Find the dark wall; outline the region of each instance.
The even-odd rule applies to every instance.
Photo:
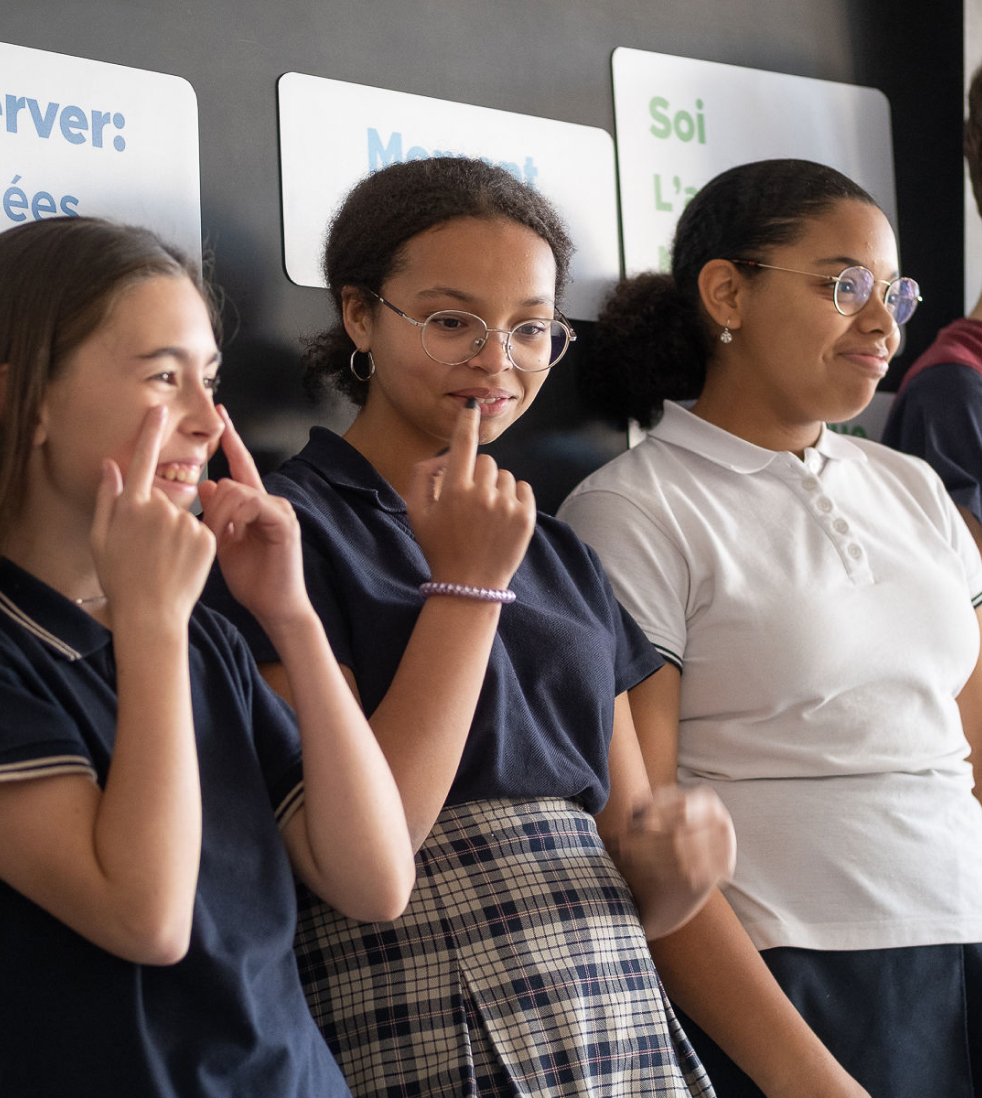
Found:
[[[238,329],[227,345],[223,396],[268,464],[301,442],[305,422],[345,415],[327,403],[316,409],[304,404],[299,385],[298,337],[326,323],[324,292],[292,285],[283,272],[280,226],[276,100],[276,78],[290,70],[613,129],[610,53],[620,45],[880,88],[892,104],[901,244],[905,269],[924,286],[925,302],[909,333],[909,344],[885,383],[895,389],[899,373],[939,327],[962,311],[962,242],[960,135],[962,112],[962,0],[893,0],[646,0],[196,0],[166,5],[148,0],[6,0],[0,20],[1,41],[180,75],[193,84],[199,103],[203,230],[215,257],[215,275],[229,297],[228,325]],[[624,445],[622,436],[609,425],[589,423],[575,400],[575,358],[557,370],[529,415],[497,449],[499,458],[532,481],[544,506],[552,508],[587,467]],[[589,343],[589,325],[579,324],[582,346]]]

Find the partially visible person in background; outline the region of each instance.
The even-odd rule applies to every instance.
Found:
[[[969,313],[941,330],[930,347],[916,360],[904,376],[884,429],[882,441],[891,447],[924,458],[940,476],[978,545],[982,548],[982,295]],[[964,128],[964,153],[977,207],[982,216],[982,65],[974,73],[968,92],[969,113]]]

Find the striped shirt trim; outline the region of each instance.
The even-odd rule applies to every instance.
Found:
[[[668,649],[656,643],[652,642],[656,650],[663,659],[677,668],[680,672],[683,670],[682,657]]]
[[[978,609],[982,604],[982,591],[981,591],[972,597],[972,607]]]
[[[302,805],[304,801],[304,787],[301,779],[290,791],[275,811],[275,817],[278,827],[282,831]]]
[[[62,641],[36,622],[25,613],[4,593],[0,591],[0,610],[30,633],[53,648],[60,654],[73,662],[81,658],[81,653]]]
[[[96,772],[90,761],[83,756],[62,755],[39,759],[34,759],[0,765],[0,782],[26,780],[55,775],[83,773],[95,780]]]

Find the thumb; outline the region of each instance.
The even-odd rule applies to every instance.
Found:
[[[207,479],[199,482],[198,491],[199,499],[202,509],[206,508],[213,498],[218,489],[217,483],[213,480]]]
[[[438,500],[440,496],[440,491],[445,474],[448,457],[445,454],[418,462],[414,466],[407,501],[412,500],[418,507],[424,507]]]

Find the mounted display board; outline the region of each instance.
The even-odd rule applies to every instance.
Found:
[[[60,216],[98,215],[149,227],[197,258],[201,251],[197,100],[189,82],[174,76],[0,43],[0,231],[25,221]]]
[[[609,134],[602,129],[289,72],[278,81],[285,268],[292,281],[303,286],[323,286],[321,255],[326,225],[344,195],[362,177],[389,164],[439,155],[474,155],[500,165],[547,196],[563,215],[577,248],[564,310],[571,318],[591,320],[596,317],[601,297],[619,273],[616,190],[613,143]]]
[[[879,90],[625,48],[613,50],[612,65],[624,258],[628,275],[651,269],[668,270],[675,224],[690,197],[710,178],[737,164],[768,158],[789,157],[818,161],[837,168],[871,192],[896,226],[893,158],[888,100]]]

